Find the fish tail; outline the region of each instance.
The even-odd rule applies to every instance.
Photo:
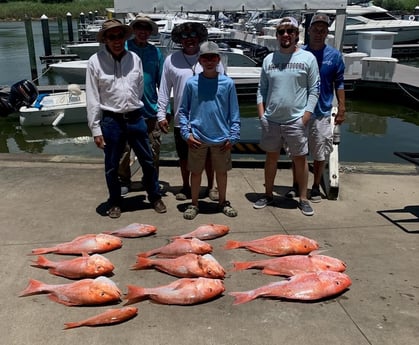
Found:
[[[233,301],[233,305],[237,305],[241,304],[246,303],[252,300],[257,297],[252,293],[250,292],[231,292],[228,294],[232,296],[236,299]]]
[[[64,328],[63,328],[64,330],[73,328],[80,327],[83,325],[81,322],[69,322],[64,324]]]
[[[45,256],[39,255],[37,259],[37,260],[32,261],[33,264],[30,266],[42,268],[47,268],[51,267],[51,261],[46,258]]]
[[[137,286],[131,285],[127,285],[128,291],[125,297],[126,301],[125,305],[126,305],[132,304],[138,302],[147,298],[145,288]]]
[[[249,269],[251,267],[251,263],[247,262],[233,262],[233,270],[236,271]]]
[[[137,261],[133,266],[132,264],[131,269],[135,270],[136,269],[144,269],[148,268],[152,266],[152,260],[149,259],[145,257],[139,257],[141,256],[137,257]]]
[[[43,285],[43,283],[39,281],[34,279],[30,279],[30,280],[27,287],[19,294],[19,297],[22,297],[32,295],[38,293],[43,292],[44,283]]]
[[[229,240],[225,243],[224,249],[232,249],[239,248],[241,245],[239,241]]]

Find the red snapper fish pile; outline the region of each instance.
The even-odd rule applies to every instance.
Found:
[[[114,266],[111,261],[101,254],[122,248],[122,238],[138,238],[155,234],[158,230],[154,225],[133,223],[122,228],[97,234],[89,234],[77,237],[73,240],[50,247],[32,249],[31,255],[38,255],[37,259],[32,261],[32,267],[47,269],[50,274],[73,280],[66,284],[48,284],[31,278],[28,285],[19,295],[20,297],[46,293],[52,301],[68,306],[95,306],[121,303],[124,299],[127,305],[147,300],[166,305],[195,305],[213,300],[221,296],[225,291],[224,280],[227,272],[212,254],[213,246],[206,241],[222,237],[228,234],[230,230],[228,226],[220,224],[204,224],[189,232],[172,237],[168,243],[162,246],[139,252],[135,263],[129,268],[133,270],[144,270],[153,269],[177,278],[169,284],[151,287],[127,284],[127,292],[124,297],[122,292],[109,277],[113,275]],[[224,246],[226,250],[242,248],[252,252],[268,256],[270,258],[259,260],[233,262],[233,271],[260,269],[263,274],[288,277],[283,280],[274,282],[248,291],[228,293],[234,298],[233,305],[245,303],[260,297],[293,300],[318,300],[337,295],[345,291],[351,284],[351,279],[344,272],[347,266],[342,260],[319,254],[319,244],[314,240],[300,235],[274,235],[248,241],[239,241],[227,240]],[[68,329],[85,326],[91,327],[105,325],[118,324],[134,318],[139,311],[136,307],[125,307],[110,309],[79,321],[65,323],[64,329]],[[80,255],[73,259],[55,261],[48,258],[43,254]]]
[[[156,234],[157,228],[153,225],[134,223],[113,231],[106,231],[99,234],[88,234],[77,237],[71,241],[58,244],[54,246],[33,249],[29,255],[38,255],[37,259],[32,261],[31,266],[47,269],[50,274],[77,281],[65,284],[47,284],[35,279],[30,279],[26,288],[18,294],[21,297],[39,294],[48,294],[48,298],[55,302],[68,306],[86,306],[114,304],[121,302],[122,292],[109,277],[113,274],[114,266],[111,261],[101,254],[121,248],[123,244],[121,238],[136,238]],[[225,290],[223,281],[225,274],[225,270],[211,254],[212,246],[200,239],[212,239],[225,235],[229,230],[228,226],[216,224],[205,224],[186,234],[173,237],[171,242],[164,246],[138,254],[137,261],[131,268],[136,270],[153,268],[176,277],[181,278],[165,286],[146,288],[128,284],[128,291],[125,298],[127,304],[146,299],[150,299],[158,303],[188,305],[197,304],[211,300],[222,294]],[[124,307],[106,310],[102,313],[88,317],[80,321],[65,323],[64,330],[83,326],[95,326],[117,324],[133,318],[137,315],[138,309],[134,307]],[[76,255],[82,255],[75,258],[57,261],[46,258],[45,254]],[[157,258],[149,258],[155,254]]]
[[[346,269],[346,264],[339,259],[316,253],[319,247],[317,242],[304,236],[294,235],[275,235],[249,241],[227,241],[224,249],[245,248],[253,252],[277,257],[263,260],[240,262],[233,262],[234,271],[244,270],[253,268],[262,269],[262,273],[270,275],[277,275],[289,277],[285,280],[274,282],[245,292],[231,292],[228,294],[235,298],[233,305],[245,303],[259,297],[267,297],[290,300],[308,300],[313,301],[337,295],[343,292],[351,286],[352,282],[349,276],[343,273]]]

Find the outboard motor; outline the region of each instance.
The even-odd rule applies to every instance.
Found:
[[[37,87],[31,81],[27,80],[21,80],[11,86],[10,91],[8,94],[4,92],[0,94],[0,116],[6,116],[13,112],[17,111],[22,106],[30,106],[37,98],[39,93]]]

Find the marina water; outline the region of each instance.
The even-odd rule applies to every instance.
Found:
[[[407,163],[393,155],[394,151],[419,152],[419,107],[414,109],[398,104],[396,99],[389,102],[376,101],[354,100],[349,97],[346,106],[346,120],[341,129],[341,143],[339,147],[340,162],[364,162]],[[55,128],[51,127],[20,127],[16,113],[6,118],[0,118],[0,153],[20,153],[70,155],[85,157],[102,157],[102,152],[95,147],[86,124],[64,125]],[[0,85],[9,86],[22,79],[31,79],[28,49],[24,22],[0,22]],[[41,64],[39,57],[45,55],[40,21],[32,21],[36,57],[39,80],[39,85],[67,84],[60,77],[49,72],[44,74],[45,65]],[[259,136],[259,123],[256,117],[256,108],[255,101],[241,102],[240,106],[242,119],[242,138],[258,142]],[[56,21],[50,20],[49,29],[51,36],[52,54],[60,54],[60,45],[57,25]],[[163,136],[162,156],[168,158],[176,157],[173,140],[173,136],[169,134]],[[418,66],[418,60],[414,60],[407,63]],[[64,31],[64,40],[68,37],[65,26]],[[72,28],[78,28],[75,21]],[[259,155],[258,159],[265,158]]]

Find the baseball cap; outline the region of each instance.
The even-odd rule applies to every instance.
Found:
[[[292,26],[297,29],[299,28],[298,21],[293,17],[284,17],[280,19],[277,25],[277,27],[284,25],[288,25]]]
[[[199,56],[205,55],[208,54],[213,54],[220,55],[219,48],[219,47],[215,42],[211,41],[207,41],[203,43],[202,43],[200,47]]]
[[[329,17],[325,14],[319,13],[314,15],[311,20],[310,25],[311,26],[315,23],[324,23],[328,25],[326,26],[330,26],[330,21]]]

